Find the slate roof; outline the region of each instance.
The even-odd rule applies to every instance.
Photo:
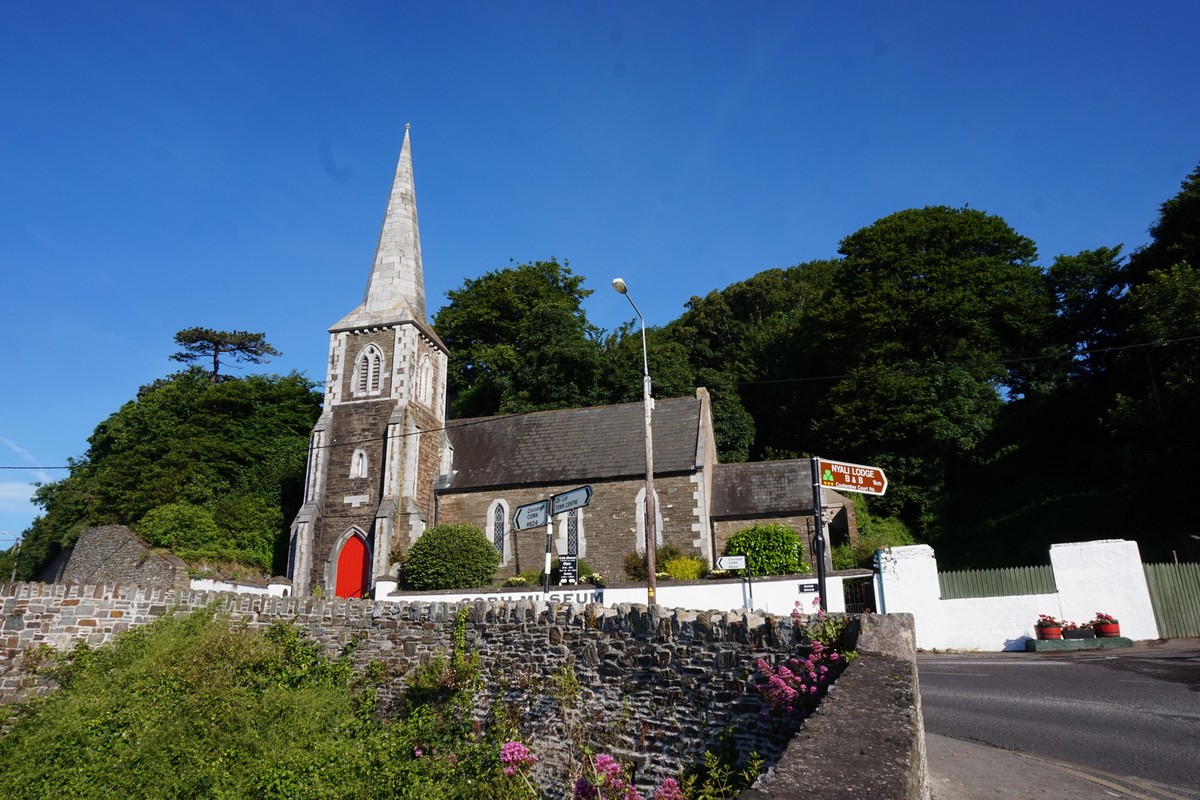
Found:
[[[555,484],[645,475],[644,410],[641,402],[616,405],[536,412],[529,414],[455,420],[447,423],[447,433],[454,451],[451,475],[443,477],[439,490],[450,491],[525,484]],[[696,470],[702,401],[695,397],[656,399],[652,418],[655,475]]]
[[[716,465],[713,471],[711,514],[715,518],[741,518],[759,515],[776,515],[802,513],[812,514],[813,502],[811,464],[809,459],[786,460]]]

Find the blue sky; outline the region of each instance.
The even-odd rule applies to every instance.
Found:
[[[834,256],[841,238],[894,211],[933,204],[968,205],[998,215],[1037,243],[1043,265],[1059,254],[1124,242],[1127,252],[1144,242],[1159,207],[1200,160],[1200,127],[1194,35],[1200,16],[1195,2],[1086,3],[544,2],[99,2],[8,0],[0,8],[0,465],[0,498],[0,547],[7,547],[34,517],[30,482],[60,479],[66,472],[37,470],[84,454],[93,427],[149,382],[174,370],[172,335],[186,326],[262,331],[285,354],[268,368],[323,379],[328,327],[360,301],[405,124],[410,122],[430,314],[463,280],[514,262],[564,257],[596,292],[584,306],[595,324],[611,329],[633,316],[609,280],[621,274],[651,325],[679,316],[687,300],[768,269]]]

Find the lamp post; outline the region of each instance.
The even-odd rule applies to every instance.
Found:
[[[651,380],[648,368],[648,354],[646,342],[646,327],[644,317],[629,295],[627,286],[622,278],[618,277],[612,280],[612,287],[630,302],[641,323],[643,358],[643,384],[644,430],[646,465],[645,490],[645,521],[644,525],[645,535],[648,606],[656,605],[656,573],[655,550],[657,538],[656,505],[653,482],[653,463],[652,418],[653,400],[651,396]]]

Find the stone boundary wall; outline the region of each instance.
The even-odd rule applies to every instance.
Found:
[[[638,782],[647,788],[696,760],[730,727],[742,753],[755,749],[773,766],[788,743],[774,721],[759,717],[763,704],[753,687],[755,662],[762,657],[776,663],[799,644],[791,618],[740,612],[702,612],[624,604],[612,607],[522,601],[481,601],[467,604],[466,640],[479,657],[483,683],[476,707],[489,714],[498,704],[511,716],[542,758],[533,775],[554,786],[584,743],[635,767]],[[239,595],[138,587],[16,584],[0,586],[0,702],[17,702],[53,687],[26,672],[25,655],[43,645],[64,651],[80,641],[99,646],[130,627],[150,622],[175,609],[187,610],[215,604],[236,622],[258,630],[280,620],[297,624],[330,655],[356,641],[355,664],[381,661],[397,679],[380,694],[384,706],[393,701],[406,673],[434,653],[450,649],[458,605],[442,602],[383,603],[373,601]],[[837,683],[867,680],[871,655],[857,661]],[[565,697],[552,678],[572,672],[580,687],[572,698]],[[832,692],[835,703],[854,692]]]

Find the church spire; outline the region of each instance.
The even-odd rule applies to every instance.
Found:
[[[391,324],[407,320],[426,324],[425,297],[409,130],[407,126],[386,212],[383,221],[372,268],[362,304],[335,325],[332,331]]]

